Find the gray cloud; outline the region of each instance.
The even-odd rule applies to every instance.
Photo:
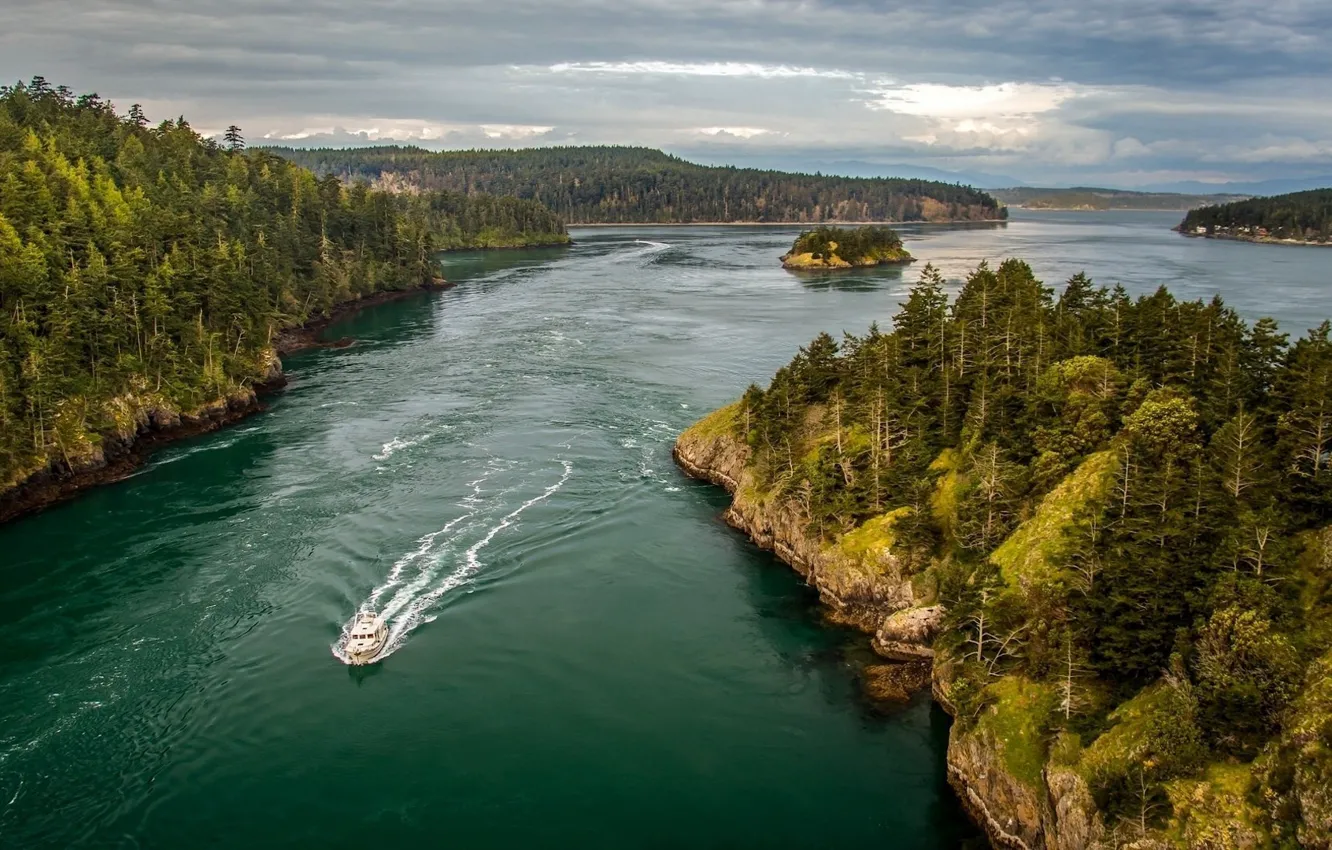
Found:
[[[9,0],[0,11],[0,78],[17,79],[36,74],[127,103],[141,101],[155,118],[183,114],[204,131],[239,122],[251,136],[345,143],[401,138],[438,146],[627,142],[705,153],[712,159],[901,163],[1012,174],[1027,181],[1144,183],[1166,178],[1244,179],[1332,172],[1332,5],[1323,0],[1067,2],[1063,0],[946,0],[927,4],[886,0],[396,0],[377,3],[337,0]]]

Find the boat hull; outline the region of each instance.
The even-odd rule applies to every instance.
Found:
[[[346,652],[346,658],[348,663],[357,666],[370,664],[377,660],[387,641],[376,644],[372,649],[365,650],[358,652]]]

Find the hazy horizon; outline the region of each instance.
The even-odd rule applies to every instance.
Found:
[[[690,0],[429,2],[405,0],[377,8],[336,0],[308,3],[203,0],[166,4],[152,0],[17,0],[0,13],[0,78],[10,83],[37,74],[81,92],[96,91],[122,108],[141,102],[152,121],[184,114],[205,135],[237,123],[252,143],[342,146],[397,141],[436,149],[601,143],[652,146],[697,161],[816,171],[843,163],[866,172],[891,167],[1006,178],[1030,185],[1086,185],[1133,188],[1307,179],[1332,174],[1332,7],[1309,0],[1281,0],[1259,8],[1229,0],[1159,4],[1133,0],[1067,6],[1054,0],[952,1],[929,5],[848,0]]]

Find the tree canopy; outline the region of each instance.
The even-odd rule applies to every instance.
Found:
[[[1321,189],[1276,196],[1256,198],[1194,209],[1185,216],[1180,228],[1184,233],[1228,236],[1240,238],[1266,238],[1327,243],[1332,237],[1332,189]]]
[[[1018,260],[972,271],[950,303],[943,278],[928,265],[887,331],[814,339],[764,387],[750,387],[734,420],[762,495],[797,507],[810,533],[832,543],[876,518],[893,517],[895,556],[948,606],[948,628],[938,647],[951,666],[952,696],[963,725],[1011,692],[1055,694],[1031,721],[1040,748],[1059,733],[1093,741],[1084,760],[1096,798],[1112,818],[1137,805],[1164,818],[1168,782],[1213,763],[1270,754],[1257,771],[1280,776],[1279,743],[1310,664],[1332,648],[1325,554],[1305,557],[1312,533],[1332,522],[1332,326],[1326,321],[1292,344],[1270,318],[1248,324],[1219,299],[1180,302],[1165,289],[1137,298],[1075,275],[1058,295]],[[1096,761],[1128,727],[1148,737],[1155,754],[1110,768]],[[1158,740],[1124,717],[1166,724]]]
[[[801,233],[794,242],[791,249],[783,259],[787,267],[834,265],[866,266],[884,263],[904,263],[912,260],[896,231],[884,226],[866,226],[852,228],[822,226]]]
[[[136,104],[125,118],[95,93],[77,97],[36,77],[31,83],[0,88],[0,490],[52,461],[68,462],[95,449],[103,433],[125,430],[145,408],[190,411],[244,387],[268,372],[275,332],[328,311],[333,305],[383,290],[416,287],[436,276],[435,251],[447,248],[567,241],[562,221],[534,201],[443,193],[401,196],[320,177],[264,150],[246,150],[239,127],[228,129],[225,147],[202,137],[181,117],[152,126]]]
[[[620,223],[892,221],[984,220],[1006,218],[1006,211],[990,195],[969,187],[924,180],[892,178],[853,178],[698,165],[653,149],[605,146],[431,152],[416,147],[388,146],[352,149],[271,149],[277,154],[322,174],[333,174],[350,181],[365,180],[388,187],[509,195],[541,202],[572,223]]]

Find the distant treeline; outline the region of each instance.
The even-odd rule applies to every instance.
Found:
[[[1205,205],[1231,202],[1246,197],[1241,195],[1198,195],[1171,193],[1140,192],[1092,187],[1054,188],[1017,187],[990,190],[998,199],[1007,204],[1033,209],[1070,210],[1158,210],[1165,211],[1186,210]]]
[[[1253,199],[1192,210],[1185,217],[1180,227],[1181,232],[1255,239],[1286,239],[1315,242],[1328,242],[1332,235],[1332,189],[1320,189],[1283,195]]]
[[[427,284],[439,272],[434,256],[439,249],[568,240],[558,216],[530,201],[458,194],[396,195],[317,176],[264,150],[245,151],[238,127],[228,131],[225,146],[199,136],[183,118],[151,126],[137,104],[124,117],[94,93],[79,97],[40,78],[0,90],[0,491],[54,461],[71,465],[95,455],[105,433],[132,434],[149,419],[169,419],[242,392],[270,372],[275,333],[365,295]]]
[[[921,221],[1004,219],[1006,212],[992,196],[973,188],[925,180],[890,178],[853,178],[698,165],[653,149],[607,146],[432,152],[413,147],[390,146],[352,149],[269,149],[273,152],[321,175],[334,175],[348,182],[366,181],[380,187],[405,191],[436,190],[504,195],[539,201],[572,223],[645,223],[730,222]]]

